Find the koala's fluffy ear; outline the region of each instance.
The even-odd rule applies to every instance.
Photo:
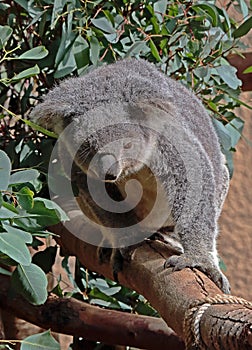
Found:
[[[68,103],[57,102],[47,98],[45,101],[37,105],[32,111],[30,115],[30,119],[35,123],[40,125],[47,129],[53,130],[54,132],[59,134],[62,130],[65,125],[70,122],[69,120],[73,113]]]

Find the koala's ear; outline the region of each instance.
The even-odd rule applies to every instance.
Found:
[[[39,104],[34,108],[30,114],[30,118],[33,122],[42,126],[47,129],[52,130],[57,133],[60,133],[66,124],[70,122],[71,116],[73,115],[73,111],[71,111],[69,104],[60,102],[56,102],[47,98],[45,101]]]

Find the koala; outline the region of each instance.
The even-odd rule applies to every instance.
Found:
[[[133,245],[156,233],[163,236],[173,229],[171,240],[178,248],[178,252],[167,259],[165,266],[180,270],[186,267],[199,269],[206,274],[226,293],[230,292],[229,282],[219,268],[216,241],[218,233],[218,221],[229,184],[229,175],[216,133],[210,117],[200,101],[195,95],[180,83],[166,76],[152,64],[144,60],[125,59],[115,63],[99,67],[80,77],[66,79],[48,93],[42,102],[35,107],[31,114],[31,119],[44,127],[52,130],[60,136],[63,145],[60,154],[60,159],[65,169],[72,163],[70,178],[76,182],[82,199],[80,207],[91,220],[100,224],[105,240],[112,243],[104,246],[122,249]]]

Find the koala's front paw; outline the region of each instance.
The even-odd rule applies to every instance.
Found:
[[[204,273],[226,294],[230,294],[230,287],[229,283],[227,279],[221,271],[215,265],[211,260],[202,259],[202,257],[190,256],[186,254],[179,255],[181,256],[174,255],[167,259],[165,263],[165,268],[172,266],[174,271],[182,270],[187,267],[190,268],[197,268]]]

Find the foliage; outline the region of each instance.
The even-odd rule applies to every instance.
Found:
[[[49,133],[40,128],[40,134],[30,128],[31,123],[28,119],[30,110],[37,102],[58,80],[70,75],[83,75],[94,67],[132,56],[144,58],[154,63],[166,74],[189,86],[203,101],[214,121],[222,146],[223,151],[226,155],[230,173],[233,171],[232,154],[241,135],[243,124],[242,120],[234,114],[234,109],[244,103],[238,99],[241,83],[236,74],[236,69],[229,64],[227,57],[230,52],[243,48],[238,40],[250,30],[252,19],[249,9],[244,0],[230,1],[226,7],[234,5],[244,18],[240,25],[226,13],[228,8],[217,8],[215,1],[163,0],[154,1],[144,0],[95,1],[41,0],[0,1],[0,104],[3,108],[0,117],[0,146],[6,152],[0,151],[0,261],[6,265],[16,266],[12,278],[14,287],[33,303],[40,304],[46,300],[46,282],[44,272],[48,274],[53,264],[57,248],[50,247],[31,258],[27,247],[32,246],[36,248],[41,242],[35,237],[47,237],[46,226],[67,219],[60,209],[48,200],[48,192],[46,182],[46,174],[49,157],[54,144],[53,133]],[[85,292],[89,302],[112,308],[128,310],[154,315],[155,311],[137,294],[91,273],[87,276],[87,272],[80,267],[81,282],[77,285],[70,274],[66,258],[63,264],[74,285],[73,294],[79,297]],[[55,287],[54,292],[62,296],[63,292],[59,285]],[[1,268],[0,273],[10,273]]]

